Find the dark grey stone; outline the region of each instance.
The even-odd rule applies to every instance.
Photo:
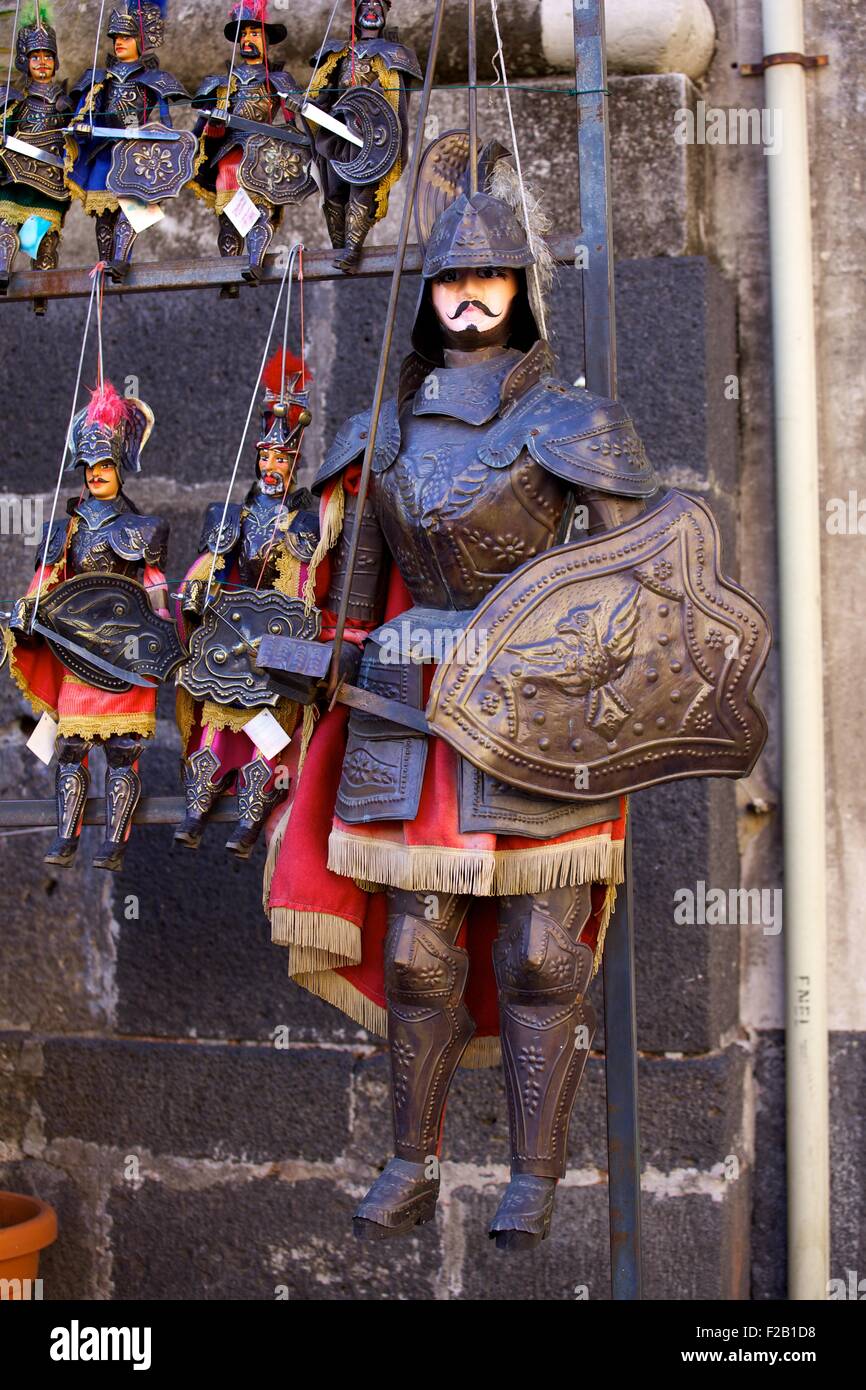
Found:
[[[349,1060],[341,1053],[271,1047],[83,1040],[45,1043],[45,1072],[37,1093],[48,1139],[73,1137],[125,1152],[139,1147],[155,1154],[261,1162],[302,1156],[311,1160],[333,1160],[344,1150],[349,1132]]]
[[[38,1276],[43,1280],[43,1301],[83,1300],[96,1297],[97,1272],[100,1261],[99,1242],[95,1234],[94,1193],[86,1181],[54,1164],[30,1159],[16,1163],[0,1165],[0,1188],[37,1197],[53,1206],[57,1215],[58,1233],[56,1241],[40,1253]]]
[[[755,1149],[751,1244],[752,1248],[751,1297],[756,1300],[780,1300],[786,1297],[787,1278],[785,1077],[784,1034],[780,1031],[760,1031],[758,1035],[754,1062],[756,1101],[755,1128]]]
[[[831,1113],[830,1142],[831,1200],[831,1278],[846,1279],[848,1270],[858,1271],[858,1280],[866,1280],[866,1165],[863,1142],[863,1098],[866,1087],[866,1034],[852,1032],[833,1032],[830,1038]]]

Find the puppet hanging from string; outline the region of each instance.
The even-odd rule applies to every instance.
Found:
[[[92,862],[100,869],[120,870],[142,786],[138,770],[143,741],[155,736],[157,682],[166,679],[186,656],[169,615],[164,575],[170,527],[164,518],[140,513],[124,489],[129,475],[140,473],[142,453],[155,423],[151,408],[138,398],[122,397],[102,373],[101,324],[98,379],[87,407],[76,411],[78,382],[50,518],[36,559],[36,573],[26,596],[16,604],[6,636],[10,673],[36,714],[47,714],[56,724],[57,836],[44,862],[67,869],[75,862],[90,781],[89,758],[96,745],[105,749],[105,840]],[[59,490],[68,474],[80,479],[80,489],[66,502],[67,517],[55,520]],[[101,275],[96,273],[91,300],[101,297]]]
[[[0,295],[6,291],[18,249],[24,250],[38,271],[57,267],[62,228],[70,200],[64,177],[65,141],[62,133],[72,109],[65,82],[58,80],[59,62],[58,46],[49,5],[43,0],[22,10],[14,50],[14,60],[19,78],[9,80],[0,94],[3,133],[0,148]]]
[[[112,279],[122,281],[128,272],[135,240],[141,231],[162,217],[162,202],[179,194],[192,175],[198,142],[190,132],[172,130],[170,103],[189,97],[179,80],[159,67],[156,51],[165,39],[165,0],[125,0],[125,7],[112,10],[106,31],[113,47],[105,67],[94,66],[83,73],[70,90],[77,107],[70,130],[67,170],[68,187],[95,221],[98,253]],[[102,0],[96,45],[106,2]]]
[[[272,809],[287,795],[298,748],[289,746],[301,713],[295,701],[274,694],[255,662],[262,635],[306,635],[316,630],[301,600],[319,534],[315,500],[307,490],[296,486],[304,432],[311,420],[308,389],[311,377],[303,361],[282,348],[269,359],[260,378],[264,388],[253,483],[242,503],[213,503],[205,513],[200,544],[202,553],[182,582],[178,611],[179,622],[187,628],[191,659],[177,674],[177,716],[185,755],[182,770],[187,812],[174,840],[194,850],[199,846],[210,811],[223,792],[237,788],[239,818],[226,846],[237,858],[248,858]]]

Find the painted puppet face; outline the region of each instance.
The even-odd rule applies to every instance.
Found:
[[[288,484],[292,466],[290,451],[284,448],[270,448],[259,451],[258,461],[259,471],[264,489],[269,492],[283,492]]]
[[[31,54],[29,58],[28,67],[30,77],[39,82],[49,81],[55,75],[56,65],[54,56],[50,51],[40,50]]]
[[[112,500],[120,493],[120,482],[117,470],[114,464],[109,461],[105,460],[87,466],[85,470],[86,483],[88,490],[93,497],[103,500]]]
[[[135,37],[124,35],[119,35],[114,37],[114,52],[116,57],[121,61],[135,61],[140,56],[138,42]]]
[[[473,270],[447,270],[434,280],[432,287],[432,302],[440,324],[451,335],[467,335],[467,344],[492,333],[506,323],[519,287],[518,274],[510,268],[484,268]]]
[[[379,34],[385,26],[387,13],[386,8],[379,0],[360,0],[356,7],[356,27],[366,34]]]
[[[254,61],[262,59],[264,54],[264,39],[261,25],[246,24],[240,26],[239,47],[241,55],[244,59]]]

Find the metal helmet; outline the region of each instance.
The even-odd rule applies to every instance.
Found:
[[[287,27],[281,23],[267,22],[267,0],[242,0],[231,8],[229,20],[223,29],[227,41],[234,43],[240,36],[240,29],[244,24],[260,25],[264,31],[266,46],[272,46],[283,42],[287,36]]]
[[[55,68],[58,64],[58,46],[56,32],[49,22],[50,14],[48,7],[43,4],[37,4],[33,14],[24,18],[17,32],[15,60],[16,67],[23,73],[27,72],[29,59],[33,53],[43,51],[51,53],[55,59]]]
[[[90,404],[75,415],[70,434],[70,456],[65,471],[93,465],[99,462],[110,462],[116,467],[121,478],[125,472],[139,473],[141,468],[140,456],[153,428],[154,416],[149,406],[138,398],[121,398],[111,383],[107,383],[92,393]]]
[[[283,354],[279,349],[268,361],[262,375],[265,392],[261,410],[261,424],[256,448],[257,454],[270,449],[288,449],[298,447],[303,431],[311,421],[308,391],[299,389],[304,370],[302,361],[290,353]]]
[[[125,7],[113,10],[110,15],[107,30],[108,37],[131,37],[138,41],[141,53],[158,48],[163,43],[165,31],[165,0],[126,0]]]
[[[435,363],[442,359],[441,328],[432,303],[431,284],[443,271],[507,267],[517,272],[520,285],[510,319],[510,344],[527,352],[541,335],[531,306],[525,271],[536,262],[522,223],[510,204],[481,190],[471,196],[463,192],[437,219],[428,242],[422,270],[422,287],[412,334],[412,345],[423,358]]]

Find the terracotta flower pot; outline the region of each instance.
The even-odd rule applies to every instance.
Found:
[[[0,1300],[33,1297],[32,1288],[23,1282],[37,1278],[40,1251],[55,1241],[57,1234],[57,1220],[55,1211],[50,1205],[30,1196],[0,1191]],[[18,1285],[10,1285],[9,1281],[18,1281]]]

